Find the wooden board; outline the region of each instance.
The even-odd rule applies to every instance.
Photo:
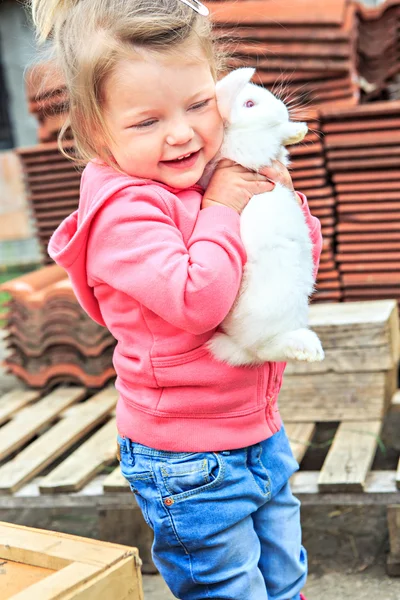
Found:
[[[392,505],[388,507],[388,523],[390,542],[390,547],[392,554],[396,556],[400,563],[400,504],[396,505]]]
[[[55,570],[45,569],[40,567],[18,563],[13,561],[5,561],[1,563],[0,570],[0,598],[3,600],[7,600],[23,590],[40,581],[49,575],[53,574]]]
[[[69,406],[83,398],[86,394],[86,389],[79,387],[59,387],[48,395],[33,405],[22,409],[15,416],[9,423],[2,427],[0,441],[0,460],[11,454],[35,436],[40,429],[55,420],[59,414]]]
[[[0,493],[13,493],[25,483],[42,471],[47,466],[53,462],[74,444],[107,417],[116,404],[118,395],[114,388],[107,388],[86,402],[81,403],[73,408],[67,415],[35,441],[29,445],[13,459],[0,467]]]
[[[40,492],[45,494],[67,492],[75,492],[79,490],[99,472],[106,465],[116,459],[116,439],[117,431],[115,419],[112,419],[57,467],[41,480],[40,488]]]
[[[104,479],[103,484],[103,488],[104,492],[114,493],[117,492],[125,492],[130,491],[130,487],[127,481],[122,474],[119,465],[113,472]]]
[[[338,492],[342,491],[361,492],[365,489],[366,478],[371,466],[376,450],[383,421],[353,421],[355,422],[341,423],[337,431],[319,476],[318,485],[320,491],[329,492]]]
[[[316,424],[314,422],[306,423],[286,423],[285,426],[286,431],[293,454],[298,463],[300,463],[306,453],[315,431]]]
[[[371,346],[348,348],[329,348],[324,347],[325,359],[321,362],[310,363],[299,361],[295,361],[288,363],[285,371],[285,377],[297,374],[308,374],[330,372],[340,373],[363,372],[371,372],[372,367],[374,371],[386,371],[392,369],[395,363],[393,353],[389,350],[387,346],[382,345],[380,346]]]
[[[19,390],[14,390],[7,393],[0,398],[0,426],[6,422],[18,411],[25,406],[36,400],[40,397],[40,393],[34,390],[29,390],[17,389]]]
[[[397,368],[389,372],[329,373],[317,373],[310,375],[294,375],[284,376],[282,388],[279,395],[279,405],[282,416],[285,422],[338,421],[355,421],[362,415],[362,420],[374,420],[383,418],[397,385]]]
[[[137,549],[53,532],[33,529],[0,522],[0,559],[17,562],[26,565],[55,571],[21,591],[9,596],[9,600],[94,600],[110,600],[110,598],[132,600],[143,600],[140,567],[140,561]]]
[[[293,493],[301,499],[320,505],[348,503],[358,505],[363,502],[367,503],[376,504],[387,505],[398,500],[398,491],[395,485],[395,473],[392,471],[370,471],[366,477],[365,486],[362,494],[345,490],[341,492],[327,492],[323,493],[319,488],[318,482],[319,482],[320,471],[304,471],[300,470],[293,475],[290,482]]]
[[[396,362],[399,357],[399,346],[400,329],[397,302],[393,300],[380,300],[378,301],[341,303],[333,304],[315,304],[310,307],[309,323],[311,328],[318,334],[325,348],[346,348],[363,347],[386,346]]]

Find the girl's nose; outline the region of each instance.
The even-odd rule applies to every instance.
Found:
[[[166,137],[166,141],[168,145],[182,145],[190,141],[194,137],[194,132],[190,124],[184,120],[179,122],[179,123],[175,122],[170,129],[170,130]]]

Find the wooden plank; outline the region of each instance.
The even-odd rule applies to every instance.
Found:
[[[116,457],[116,439],[117,431],[115,419],[112,419],[57,467],[45,477],[42,480],[39,487],[41,493],[46,494],[73,492],[80,490],[89,481],[106,465],[113,461]]]
[[[310,307],[309,323],[311,328],[318,334],[325,348],[348,348],[368,346],[384,346],[389,348],[394,360],[398,361],[400,345],[399,340],[400,331],[397,301],[393,300],[380,300],[378,301],[319,304],[315,304]]]
[[[383,418],[389,403],[397,386],[397,369],[389,372],[349,373],[320,373],[309,375],[294,375],[284,376],[282,388],[279,395],[279,405],[284,422],[339,421],[356,421],[362,415],[363,420],[374,420]]]
[[[0,493],[12,493],[18,490],[23,484],[32,479],[79,440],[106,418],[117,402],[117,391],[113,388],[107,388],[87,401],[76,406],[70,411],[68,416],[64,418],[36,440],[28,446],[13,459],[4,464],[0,469]]]
[[[298,463],[300,463],[304,456],[308,448],[315,431],[316,424],[314,422],[308,423],[290,423],[285,423],[286,432],[294,456]]]
[[[341,348],[324,348],[325,354],[325,359],[321,362],[307,363],[309,362],[294,361],[288,363],[285,372],[285,376],[300,374],[306,374],[330,372],[342,373],[351,372],[358,372],[383,371],[393,369],[394,363],[393,355],[387,346],[367,346],[365,347]]]
[[[9,600],[31,600],[35,598],[42,600],[54,600],[63,598],[77,588],[88,581],[99,572],[99,567],[79,562],[74,562],[69,565],[36,583],[30,587],[21,591]]]
[[[390,544],[390,550],[391,554],[397,557],[398,562],[400,562],[400,504],[388,506],[387,516],[388,520],[388,524]]]
[[[61,533],[29,528],[9,523],[0,522],[0,557],[6,559],[51,569],[58,570],[63,568],[72,562],[81,562],[95,566],[104,567],[115,562],[126,555],[126,552],[134,549],[115,544],[102,542],[95,540],[77,537]]]
[[[74,600],[109,600],[112,598],[116,600],[119,598],[126,600],[144,600],[141,571],[140,569],[141,561],[137,554],[132,554],[131,556],[120,561],[103,572],[101,572],[91,581],[82,586],[74,595]]]
[[[290,478],[291,489],[296,496],[309,499],[313,503],[322,504],[334,502],[349,504],[360,504],[373,503],[387,505],[398,500],[398,491],[395,484],[395,471],[370,471],[367,476],[364,493],[360,494],[359,492],[353,493],[347,492],[337,493],[320,493],[318,487],[319,471],[305,471],[299,470]]]
[[[0,425],[3,425],[7,421],[18,411],[22,408],[38,399],[41,395],[40,392],[34,390],[30,390],[16,389],[18,390],[13,390],[7,393],[0,398]]]
[[[0,598],[3,600],[11,598],[20,591],[32,585],[55,572],[54,571],[10,561],[0,561]]]
[[[51,393],[32,406],[26,407],[17,413],[10,423],[6,424],[1,430],[0,443],[0,460],[6,457],[32,439],[40,429],[55,420],[59,414],[69,406],[83,398],[86,394],[86,389],[79,387],[59,387]]]
[[[383,421],[356,421],[351,423],[341,423],[336,433],[332,444],[320,473],[318,481],[318,489],[323,492],[338,492],[342,491],[361,492],[365,489],[366,478],[374,458]]]
[[[123,492],[129,492],[130,488],[129,484],[122,474],[119,465],[111,474],[106,477],[103,483],[103,488],[104,492],[108,493]]]

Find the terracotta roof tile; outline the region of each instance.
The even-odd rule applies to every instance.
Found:
[[[93,374],[87,373],[81,366],[60,362],[50,367],[44,368],[39,371],[30,372],[20,365],[8,363],[6,365],[7,371],[20,379],[28,386],[34,388],[42,388],[53,387],[58,384],[63,383],[78,383],[90,388],[103,388],[110,380],[115,378],[116,374],[113,368],[107,368],[98,374]]]
[[[116,376],[112,364],[112,354],[116,342],[105,328],[92,321],[80,307],[64,270],[54,265],[22,276],[3,284],[0,289],[9,292],[12,298],[8,305],[6,342],[10,353],[5,362],[6,368],[32,387],[44,387],[55,381],[78,381],[89,387],[102,387],[108,379]]]
[[[291,0],[282,0],[278,3],[272,0],[260,1],[249,0],[245,2],[232,2],[228,1],[207,3],[214,21],[226,23],[231,22],[252,23],[279,24],[278,27],[290,25],[315,25],[319,26],[326,25],[341,26],[345,17],[347,0],[325,0],[323,4],[310,0],[296,0],[296,4]]]

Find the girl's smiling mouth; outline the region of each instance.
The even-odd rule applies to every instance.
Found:
[[[179,169],[183,169],[193,167],[196,162],[200,154],[200,149],[198,151],[186,154],[176,159],[160,161],[161,164],[174,168]]]

